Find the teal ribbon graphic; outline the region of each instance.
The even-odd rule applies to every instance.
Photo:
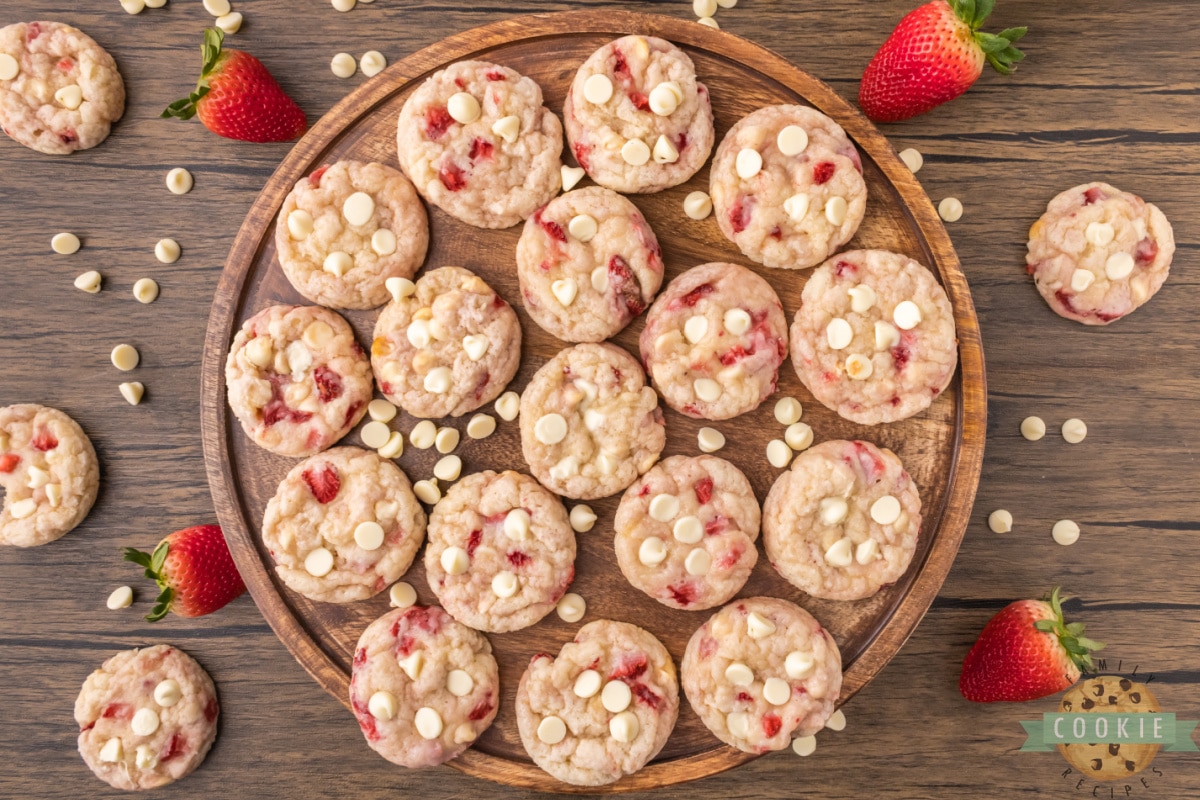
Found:
[[[1168,752],[1196,752],[1200,750],[1191,737],[1200,720],[1177,720],[1176,715],[1170,712],[1098,713],[1070,713],[1046,712],[1040,720],[1024,720],[1020,723],[1027,733],[1027,738],[1020,750],[1026,752],[1048,752],[1056,745],[1080,743],[1159,744]]]

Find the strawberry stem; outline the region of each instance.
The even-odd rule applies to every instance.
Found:
[[[216,70],[222,55],[224,32],[216,27],[205,28],[202,46],[202,71],[195,90],[188,96],[172,102],[160,115],[161,118],[191,119],[197,113],[197,103],[210,92],[208,79]]]
[[[1043,619],[1033,623],[1036,630],[1056,636],[1060,644],[1077,667],[1084,672],[1090,672],[1094,668],[1091,652],[1103,649],[1105,644],[1082,636],[1085,626],[1081,622],[1065,623],[1061,605],[1063,598],[1060,594],[1060,587],[1056,586],[1045,600],[1050,604],[1054,615],[1053,619]]]
[[[988,63],[998,72],[1003,75],[1010,75],[1016,68],[1016,64],[1025,58],[1025,54],[1015,47],[1014,43],[1026,35],[1028,28],[1023,26],[1006,29],[995,35],[978,30],[994,9],[995,0],[948,0],[956,15],[962,22],[969,26]]]
[[[149,554],[134,548],[124,548],[124,560],[137,564],[145,568],[145,577],[155,581],[161,590],[151,611],[144,619],[151,622],[161,620],[169,611],[174,596],[174,592],[161,572],[169,551],[169,543],[164,540],[156,546],[153,552]]]

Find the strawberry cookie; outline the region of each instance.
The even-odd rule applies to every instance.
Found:
[[[305,460],[290,471],[267,506],[262,529],[263,541],[276,565],[277,574],[288,587],[313,600],[340,603],[366,599],[384,590],[408,570],[424,538],[426,518],[405,474],[391,460],[355,447],[337,447]]]
[[[519,223],[550,200],[561,188],[562,127],[555,115],[543,106],[542,89],[532,80],[506,67],[480,61],[458,62],[428,78],[406,101],[398,120],[399,164],[424,197],[450,215],[477,228],[506,228]]]
[[[713,117],[707,87],[698,82],[692,60],[676,46],[658,37],[626,36],[599,48],[578,70],[568,92],[563,111],[568,141],[579,164],[596,183],[622,193],[651,193],[682,184],[698,171],[710,155],[714,139]]]
[[[389,277],[412,278],[424,260],[429,238],[426,211],[410,182],[400,172],[383,164],[352,161],[341,161],[321,167],[299,181],[285,200],[277,220],[275,237],[277,256],[289,281],[299,293],[312,302],[333,308],[366,309],[383,305],[391,298],[385,283]]]
[[[1049,203],[1046,213],[1031,227],[1026,266],[1042,296],[1058,315],[1088,325],[1104,325],[1130,314],[1154,296],[1168,276],[1175,247],[1172,227],[1160,210],[1135,195],[1121,191],[1102,182],[1084,184],[1061,193]]]
[[[813,597],[835,600],[860,600],[876,594],[882,587],[898,580],[908,569],[916,549],[921,522],[921,501],[916,486],[894,452],[860,441],[833,440],[813,447],[797,456],[790,469],[775,481],[763,506],[763,540],[770,564],[788,581]]]
[[[0,29],[0,128],[18,143],[42,153],[57,155],[95,147],[109,135],[111,125],[123,115],[125,100],[124,84],[115,62],[108,52],[80,30],[62,23],[44,21],[12,24]]]
[[[508,303],[471,271],[458,267],[443,267],[425,273],[410,291],[385,307],[376,324],[370,362],[383,395],[409,413],[421,418],[457,417],[481,407],[500,395],[519,367],[522,334],[518,318]]]
[[[565,349],[536,372],[521,397],[519,414],[523,453],[535,477],[548,488],[563,496],[583,500],[602,498],[623,490],[654,465],[665,445],[665,425],[654,390],[646,385],[644,373],[634,358],[616,345],[587,343]]]
[[[523,746],[538,766],[557,779],[578,786],[603,786],[638,771],[663,748],[677,720],[679,704],[676,668],[667,650],[653,635],[635,625],[601,619],[583,626],[573,641],[563,646],[557,658],[544,653],[534,656],[520,681],[516,702],[518,729]]]
[[[958,358],[955,322],[948,296],[928,269],[905,255],[878,250],[859,250],[839,254],[813,272],[803,290],[801,303],[791,328],[792,362],[802,382],[818,401],[848,420],[867,426],[906,419],[928,408],[953,378]]]
[[[351,706],[369,746],[387,760],[404,767],[415,768],[437,766],[461,754],[490,726],[498,711],[499,693],[498,667],[487,638],[456,621],[440,608],[414,606],[389,612],[372,622],[360,637],[353,657],[350,690]]]
[[[788,747],[791,739],[819,732],[833,713],[842,685],[841,654],[832,636],[807,611],[782,599],[763,597],[742,599],[719,610],[691,636],[681,664],[682,684],[689,703],[710,731],[725,743],[749,753],[764,753]]]
[[[716,153],[711,170],[710,189],[714,212],[722,232],[749,258],[772,268],[803,269],[822,262],[855,234],[864,216],[867,194],[859,154],[841,127],[830,118],[812,108],[790,105],[764,107],[742,119],[729,130]]]
[[[526,310],[541,327],[561,339],[572,342],[600,342],[616,334],[647,307],[663,281],[662,249],[644,217],[630,201],[606,188],[594,187],[572,191],[555,199],[528,219],[517,247],[518,274]]]
[[[732,464],[720,458],[706,455],[697,457],[673,456],[656,465],[624,493],[615,517],[615,547],[620,569],[632,585],[665,605],[686,610],[707,609],[728,601],[743,587],[757,560],[756,540],[759,532],[760,508],[745,474]]]
[[[562,502],[532,478],[512,471],[500,473],[487,471],[468,476],[451,487],[432,512],[425,558],[427,582],[451,616],[473,628],[491,632],[510,632],[531,626],[553,610],[573,579],[577,541]]]
[[[42,545],[58,539],[79,525],[90,511],[96,498],[99,481],[98,461],[91,442],[76,422],[61,411],[35,404],[20,404],[0,408],[0,489],[4,489],[4,504],[0,514],[0,544],[28,547]]]
[[[778,296],[765,280],[744,267],[725,263],[713,263],[694,267],[673,280],[650,309],[640,340],[640,352],[652,381],[669,406],[692,418],[726,420],[752,410],[774,391],[780,366],[787,352],[787,322]]]
[[[305,457],[326,449],[344,436],[364,415],[372,394],[370,365],[349,324],[336,313],[320,307],[271,306],[247,320],[235,338],[227,360],[225,374],[230,405],[246,433],[257,445],[282,456]]]
[[[125,651],[111,657],[86,679],[75,704],[74,717],[79,726],[78,751],[94,774],[114,788],[131,791],[162,787],[187,775],[202,763],[216,736],[219,703],[212,680],[202,667],[184,652],[165,644]]]

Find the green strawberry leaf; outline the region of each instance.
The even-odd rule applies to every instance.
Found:
[[[973,17],[969,23],[973,29],[978,29],[993,11],[995,4],[995,0],[977,0]]]
[[[1105,644],[1081,636],[1076,639],[1079,645],[1091,651],[1097,651],[1105,648]]]
[[[1043,619],[1035,622],[1034,625],[1035,629],[1044,632],[1053,632],[1057,624],[1055,620],[1049,619]]]
[[[155,549],[152,554],[150,568],[161,581],[161,576],[162,568],[168,554],[169,546],[168,542],[164,539]]]
[[[1023,26],[1019,27],[1011,28],[1002,31],[997,35],[1013,43],[1024,37],[1028,31],[1028,27]]]
[[[159,595],[150,613],[144,618],[148,621],[153,622],[158,621],[165,617],[170,610],[170,606],[174,596],[174,590],[167,586]]]
[[[976,40],[985,54],[996,54],[1011,46],[1010,42],[1006,39],[996,35],[981,32],[976,34]]]
[[[151,565],[151,555],[142,551],[132,548],[124,548],[123,552],[124,554],[123,559],[142,566],[148,570]]]
[[[219,70],[223,54],[222,47],[224,32],[215,27],[205,28],[202,46],[202,68],[201,75],[194,90],[186,97],[172,102],[159,114],[160,118],[175,118],[187,120],[196,115],[198,103],[211,91],[208,80]]]
[[[1065,631],[1073,636],[1078,637],[1084,632],[1085,627],[1084,623],[1070,623],[1064,626]]]

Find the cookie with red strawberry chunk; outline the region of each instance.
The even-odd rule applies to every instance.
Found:
[[[307,129],[307,121],[303,111],[286,93],[258,58],[242,51],[222,49],[224,34],[219,28],[206,28],[202,48],[202,73],[195,89],[189,96],[173,102],[159,115],[164,118],[173,117],[186,120],[198,116],[207,129],[222,137],[251,142],[285,142],[299,138]]]
[[[1013,27],[992,35],[978,30],[994,8],[995,0],[934,0],[919,7],[904,17],[873,58],[863,74],[859,94],[859,104],[868,117],[877,122],[896,122],[924,113],[965,93],[981,75],[985,62],[1002,75],[1010,75],[1025,55],[1013,45],[1027,33],[1026,27]]]
[[[1068,623],[1064,620],[1059,587],[1055,587],[1047,598],[1039,600],[1022,600],[1009,604],[990,620],[965,658],[959,684],[962,697],[975,702],[1026,701],[1041,698],[1064,690],[1078,681],[1083,671],[1093,669],[1091,653],[1102,648],[1103,644],[1084,637],[1083,623]]]
[[[161,591],[150,614],[145,618],[149,621],[161,620],[170,610],[182,617],[197,617],[215,612],[243,593],[246,588],[233,560],[220,527],[216,525],[200,525],[174,532],[162,540],[151,554],[128,547],[124,552],[125,560],[144,566],[146,577],[156,581]]]

